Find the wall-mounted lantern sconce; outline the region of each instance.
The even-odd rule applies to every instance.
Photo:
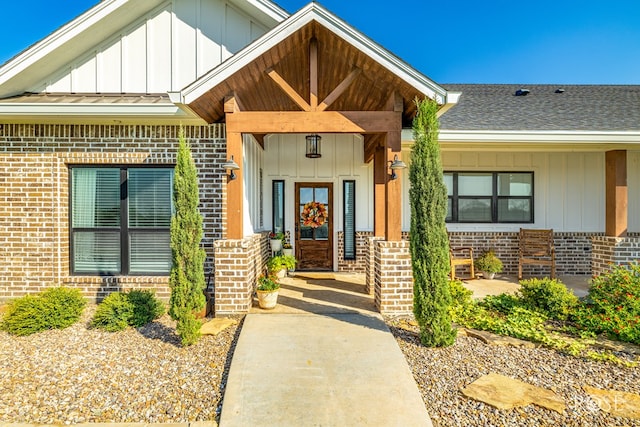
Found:
[[[311,158],[321,158],[320,148],[321,140],[321,136],[316,134],[311,135],[306,135],[306,157]]]
[[[240,169],[239,165],[234,161],[234,156],[232,155],[230,160],[227,161],[222,164],[222,168],[226,170],[230,170],[231,174],[229,175],[229,179],[232,180],[236,179],[237,177],[234,171]]]
[[[402,160],[398,159],[398,155],[395,155],[394,159],[393,161],[389,161],[390,165],[389,167],[391,170],[391,174],[390,179],[393,180],[397,179],[397,177],[396,170],[401,169],[405,169],[407,166]]]

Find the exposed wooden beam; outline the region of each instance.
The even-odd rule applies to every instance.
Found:
[[[336,87],[322,102],[318,107],[318,111],[324,111],[348,88],[355,79],[361,72],[361,69],[357,68],[351,71],[349,75],[340,83]]]
[[[266,134],[255,134],[254,132],[253,136],[264,151],[264,137],[265,139]]]
[[[393,91],[388,100],[387,99],[386,110],[388,111],[403,112],[404,108],[404,101],[401,95],[397,91]]]
[[[269,111],[263,112],[237,112],[226,116],[227,125],[246,133],[308,133],[312,132],[321,133],[376,133],[396,131],[400,132],[402,128],[401,113],[385,111],[347,111],[339,112],[333,111],[313,112]]]
[[[229,95],[224,98],[224,112],[227,113],[233,113],[238,112],[243,110],[242,105],[239,99],[235,93],[234,93],[230,95]]]
[[[302,110],[307,112],[312,110],[310,106],[277,72],[273,69],[268,69],[267,73],[272,80],[284,91],[286,95],[290,97]]]
[[[627,178],[627,154],[626,150],[614,150],[605,152],[606,172],[605,176],[606,198],[606,236],[623,237],[627,235],[628,221],[628,201]]]
[[[309,46],[310,62],[309,66],[310,72],[310,103],[311,111],[316,111],[318,104],[318,45],[316,37],[311,38]]]
[[[364,162],[368,163],[374,158],[375,150],[379,147],[382,142],[382,138],[384,134],[365,134],[364,137]]]

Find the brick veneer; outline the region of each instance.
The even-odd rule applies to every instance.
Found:
[[[603,273],[609,270],[612,264],[621,265],[640,261],[640,237],[636,232],[626,237],[594,236],[592,238],[593,251],[592,264],[592,275],[595,276]]]
[[[394,241],[374,240],[375,263],[374,268],[375,286],[374,299],[376,307],[382,314],[407,314],[412,312],[413,304],[413,281],[411,260],[408,241]]]
[[[215,279],[214,312],[216,316],[235,313],[247,313],[251,307],[256,284],[256,279],[264,270],[269,251],[268,246],[268,233],[261,233],[239,240],[228,240],[224,239],[218,240],[214,243],[215,251]]]
[[[518,265],[518,232],[451,232],[450,237],[451,247],[472,247],[474,251],[474,257],[478,257],[485,250],[493,249],[503,263],[504,268],[502,274],[511,275],[517,275]],[[557,232],[554,235],[554,244],[556,252],[556,274],[563,275],[590,275],[592,250],[591,238],[599,233]],[[525,265],[523,269],[523,276],[540,275],[550,275],[550,268],[545,266]],[[461,267],[458,271],[467,274]]]
[[[178,126],[0,124],[0,204],[2,211],[0,218],[0,247],[4,248],[0,255],[0,300],[36,292],[50,286],[62,284],[79,288],[87,297],[99,300],[112,291],[133,288],[153,288],[165,299],[169,297],[168,276],[120,276],[116,277],[72,276],[69,271],[69,180],[68,165],[81,164],[108,165],[159,164],[174,164],[177,145]],[[200,173],[200,209],[204,218],[204,246],[207,250],[207,270],[213,268],[213,241],[223,237],[223,210],[226,191],[224,172],[219,166],[226,158],[224,125],[183,128],[191,144],[193,156]]]

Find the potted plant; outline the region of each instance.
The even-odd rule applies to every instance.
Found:
[[[291,270],[295,269],[297,261],[293,255],[278,255],[271,258],[267,261],[267,268],[270,274],[276,275],[276,277],[281,278],[285,277],[287,270]]]
[[[265,309],[272,309],[276,306],[280,285],[274,277],[270,276],[261,276],[258,278],[257,289],[256,293],[258,297],[258,301],[260,308]]]
[[[501,272],[503,268],[503,265],[501,261],[496,255],[494,251],[490,249],[490,250],[484,252],[475,262],[475,267],[482,272],[484,278],[491,279],[495,278],[495,274]]]
[[[270,232],[269,235],[271,249],[273,252],[277,252],[281,251],[282,247],[282,241],[285,235],[281,232]]]
[[[288,255],[292,256],[293,254],[293,249],[291,243],[287,242],[284,242],[282,245],[282,249],[283,255]]]

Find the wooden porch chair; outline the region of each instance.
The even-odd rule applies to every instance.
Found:
[[[525,229],[521,228],[519,235],[519,252],[518,275],[518,280],[522,280],[522,266],[526,264],[547,265],[551,266],[551,272],[550,277],[555,279],[555,250],[553,242],[553,229]]]
[[[473,257],[473,249],[470,247],[460,247],[454,248],[451,246],[451,242],[449,239],[449,247],[451,270],[451,280],[455,280],[456,276],[455,272],[457,266],[463,266],[468,265],[470,270],[470,276],[467,280],[475,279],[475,275]]]

